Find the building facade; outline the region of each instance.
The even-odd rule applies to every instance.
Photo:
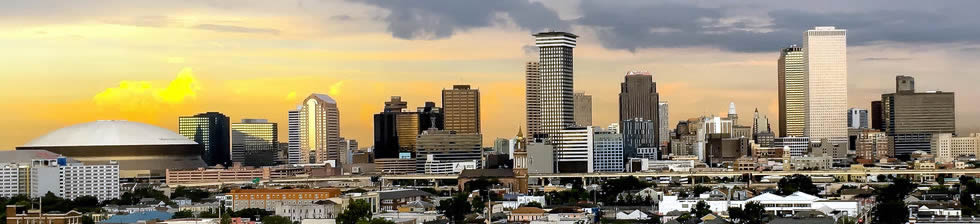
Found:
[[[890,158],[894,156],[891,146],[890,139],[885,132],[877,130],[863,130],[858,136],[856,146],[856,158],[870,161],[877,161],[881,159]]]
[[[539,62],[526,62],[525,73],[526,75],[525,90],[526,127],[528,131],[528,137],[532,137],[541,132],[541,100],[540,96],[541,92],[541,75],[539,66]]]
[[[896,156],[907,156],[916,151],[931,152],[931,135],[941,133],[955,133],[955,102],[954,93],[937,91],[923,92],[915,92],[914,79],[910,76],[896,76],[896,93],[882,95],[882,123],[884,131],[893,138],[893,146]]]
[[[846,30],[840,29],[830,26],[818,26],[811,30],[806,31],[804,35],[803,50],[804,54],[803,61],[805,65],[804,73],[806,88],[805,95],[807,96],[804,135],[813,139],[828,139],[833,142],[842,143],[847,143],[846,115],[847,109],[847,55]]]
[[[659,138],[659,145],[662,149],[669,145],[670,141],[669,110],[669,106],[668,102],[664,101],[660,101],[658,105],[658,110],[659,118],[658,116],[659,128],[658,134]]]
[[[793,45],[781,50],[778,62],[778,88],[779,118],[779,137],[801,137],[804,133],[806,106],[806,97],[805,92],[807,88],[804,75],[805,65],[803,62],[803,48]]]
[[[594,165],[593,171],[598,172],[624,172],[623,139],[621,134],[609,132],[596,132],[594,135],[593,147],[594,151],[593,155]]]
[[[326,94],[318,94],[314,93],[304,100],[300,112],[300,129],[301,163],[324,163],[330,161],[339,161],[347,155],[342,155],[343,151],[340,134],[340,114],[335,100]],[[340,164],[334,164],[339,167]]]
[[[416,165],[416,171],[424,174],[427,162],[440,162],[444,163],[463,162],[471,162],[475,161],[480,162],[482,158],[482,135],[477,133],[458,133],[448,130],[437,130],[432,129],[424,131],[418,138],[415,151]]]
[[[231,141],[230,130],[230,122],[229,117],[217,112],[208,112],[190,116],[185,116],[179,117],[178,133],[202,145],[204,149],[202,159],[210,166],[218,164],[228,165],[231,161],[230,152]]]
[[[339,189],[331,188],[323,189],[234,189],[225,195],[230,199],[230,210],[237,211],[249,208],[254,208],[263,209],[269,211],[274,211],[276,207],[290,205],[311,205],[319,201],[340,196],[341,192]]]
[[[656,148],[660,145],[656,142],[657,126],[652,120],[645,120],[641,118],[634,118],[621,121],[620,125],[620,133],[623,139],[623,162],[632,158],[638,158],[640,149],[645,148]]]
[[[300,133],[301,133],[300,111],[302,108],[300,105],[296,110],[292,110],[288,111],[288,148],[286,153],[288,158],[287,161],[288,164],[300,164],[306,162],[301,162],[302,156]]]
[[[849,108],[848,111],[847,120],[848,128],[861,129],[868,129],[868,110],[856,108]]]
[[[277,160],[278,134],[278,125],[263,119],[243,119],[241,123],[234,123],[231,125],[232,135],[232,161],[240,163],[247,166],[268,166],[275,165]]]
[[[469,85],[454,85],[452,89],[446,89],[442,90],[442,103],[444,114],[444,126],[445,130],[454,131],[458,133],[481,133],[480,104],[480,94],[478,89],[471,89]]]
[[[774,147],[779,148],[790,147],[790,156],[795,158],[796,157],[800,157],[808,155],[809,151],[809,146],[810,138],[806,137],[778,137],[780,138],[775,138],[773,143]]]
[[[592,126],[592,96],[584,93],[574,93],[574,118],[576,126]]]
[[[975,159],[980,148],[980,134],[974,133],[969,136],[961,137],[955,137],[950,133],[941,133],[937,134],[932,134],[931,147],[933,150],[936,162],[947,163],[951,162],[959,158],[971,158]]]
[[[642,72],[632,71],[627,73],[621,86],[621,91],[619,95],[619,122],[640,118],[644,120],[652,121],[654,125],[653,144],[658,146],[660,145],[659,134],[659,97],[653,77],[647,72]]]
[[[539,49],[539,62],[540,88],[538,96],[540,100],[540,132],[548,134],[556,133],[563,129],[574,125],[573,72],[573,50],[576,45],[577,35],[565,32],[543,32],[534,34],[536,45]]]
[[[41,197],[50,192],[61,198],[72,199],[83,196],[92,196],[97,198],[101,201],[119,198],[120,194],[120,186],[119,177],[120,173],[118,164],[110,163],[111,164],[88,165],[62,157],[55,159],[37,159],[32,161],[31,168],[31,190],[30,195],[33,197]]]
[[[564,129],[551,136],[552,142],[555,146],[554,156],[556,165],[556,171],[559,173],[580,173],[593,172],[594,164],[593,165],[594,127],[573,127]]]

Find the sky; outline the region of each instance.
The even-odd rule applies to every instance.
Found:
[[[237,121],[243,118],[261,118],[280,123],[280,141],[285,141],[286,112],[312,93],[328,93],[339,102],[342,137],[358,140],[363,148],[373,143],[373,116],[391,96],[402,96],[412,109],[428,101],[439,102],[440,91],[455,84],[469,84],[481,91],[483,141],[489,145],[496,137],[513,137],[524,124],[524,63],[537,60],[531,33],[543,31],[567,31],[579,35],[574,61],[574,89],[593,96],[593,125],[606,126],[617,119],[619,84],[628,70],[652,72],[662,99],[670,103],[670,125],[693,116],[726,114],[728,102],[735,102],[741,118],[749,117],[756,107],[777,128],[776,62],[779,48],[802,43],[803,31],[814,26],[835,26],[848,30],[848,105],[865,109],[882,94],[893,92],[895,75],[914,75],[918,90],[955,91],[957,130],[961,135],[980,131],[979,78],[976,63],[980,57],[979,1],[697,1],[433,0],[411,1],[387,0],[200,0],[157,1],[153,0],[13,0],[0,3],[0,125],[0,149],[11,149],[51,131],[74,124],[98,120],[131,120],[176,130],[178,116],[217,110]]]

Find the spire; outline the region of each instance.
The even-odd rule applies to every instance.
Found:
[[[522,134],[522,130],[519,126],[517,136],[519,139],[524,137],[523,132]]]
[[[734,104],[734,102],[730,102],[729,111],[728,113],[731,114],[736,114],[735,102]]]

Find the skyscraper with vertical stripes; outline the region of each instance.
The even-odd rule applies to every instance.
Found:
[[[540,119],[540,133],[553,134],[561,130],[574,125],[573,72],[573,50],[576,45],[577,35],[565,32],[543,32],[534,34],[536,45],[539,49],[539,62],[540,84],[539,96],[541,112]]]
[[[847,57],[846,30],[840,29],[830,26],[819,26],[804,33],[803,51],[804,73],[806,88],[805,95],[807,96],[806,107],[804,133],[812,141],[820,141],[824,139],[837,143],[845,143],[849,140],[846,126],[847,104]]]
[[[806,98],[803,72],[804,68],[803,59],[803,52],[802,48],[795,45],[790,46],[782,49],[778,61],[778,75],[779,131],[779,136],[784,137],[798,137],[803,136],[803,132],[805,121],[805,106]]]

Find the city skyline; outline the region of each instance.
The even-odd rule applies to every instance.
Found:
[[[161,8],[187,10],[172,14],[148,9],[111,16],[69,14],[49,20],[19,13],[10,14],[0,39],[11,40],[0,44],[11,51],[2,58],[11,63],[0,83],[19,83],[0,90],[0,107],[8,109],[3,120],[7,128],[0,136],[0,149],[12,149],[52,130],[84,122],[115,119],[143,122],[176,131],[178,116],[214,111],[223,113],[235,121],[245,118],[263,118],[283,126],[288,123],[286,114],[311,93],[325,93],[337,99],[341,115],[342,136],[368,144],[372,142],[372,117],[390,96],[402,96],[410,108],[441,101],[439,91],[464,83],[481,90],[481,123],[485,147],[497,137],[513,137],[516,128],[524,128],[524,63],[538,59],[528,48],[535,46],[531,33],[548,29],[547,18],[526,18],[511,14],[509,24],[467,23],[436,7],[415,6],[457,26],[411,26],[386,19],[385,13],[406,13],[387,3],[310,2],[303,7],[337,6],[353,10],[351,14],[326,15],[324,30],[304,31],[302,25],[315,21],[282,15],[297,9],[279,4],[267,14],[250,11],[248,6],[236,7],[167,5]],[[623,35],[630,31],[599,32],[592,27],[608,25],[618,28],[644,29],[605,21],[593,14],[608,10],[585,1],[579,5],[514,1],[555,15],[568,31],[579,36],[575,54],[575,91],[593,95],[593,125],[604,127],[618,118],[616,95],[624,72],[634,70],[651,71],[662,100],[670,103],[670,128],[680,120],[705,115],[723,116],[728,102],[738,103],[740,115],[747,118],[754,108],[777,124],[776,65],[780,47],[802,43],[802,32],[814,26],[833,25],[848,30],[848,76],[847,108],[871,109],[869,103],[892,91],[896,75],[911,75],[920,81],[919,89],[957,92],[956,127],[959,135],[980,131],[980,109],[968,103],[980,96],[971,84],[980,83],[980,76],[967,69],[979,56],[977,33],[931,33],[913,37],[881,36],[876,31],[895,29],[892,25],[870,26],[847,21],[827,20],[820,16],[836,13],[851,13],[875,24],[881,13],[864,4],[855,5],[852,12],[831,7],[804,12],[815,19],[796,21],[800,26],[787,27],[780,19],[782,9],[769,9],[770,25],[743,29],[772,29],[768,32],[743,34],[770,41],[763,44],[751,40],[743,42],[749,49],[711,39],[708,33],[704,39],[676,43],[627,39],[654,37]],[[671,3],[647,5],[638,3],[635,8],[653,11],[673,8],[712,12],[725,11],[712,6]],[[730,15],[715,15],[718,25],[728,18],[751,24],[767,23]],[[698,33],[686,27],[667,27],[652,33]],[[894,10],[918,12],[911,17],[935,15],[911,6],[893,6]],[[40,9],[14,2],[45,16],[59,9]],[[964,20],[955,8],[952,13],[943,18]],[[365,26],[349,32],[344,30],[358,24]],[[287,132],[279,131],[281,141],[285,141]],[[951,30],[962,23],[942,26]],[[498,13],[508,9],[490,8]]]

